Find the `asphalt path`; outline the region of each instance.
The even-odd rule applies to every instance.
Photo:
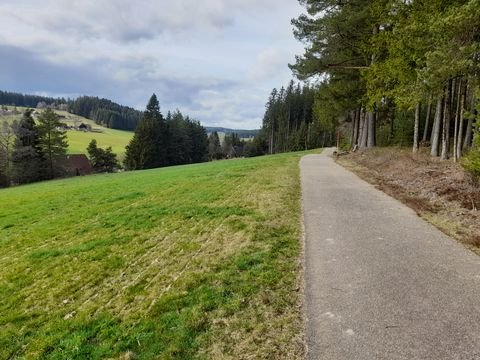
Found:
[[[301,171],[305,234],[305,277],[308,359],[447,359],[480,360],[480,258],[417,216],[415,212],[362,180],[333,161],[329,155],[331,150],[319,155],[307,155],[301,161]]]

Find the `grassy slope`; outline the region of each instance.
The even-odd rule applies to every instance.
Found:
[[[124,131],[105,128],[86,118],[63,111],[55,110],[56,113],[65,117],[60,120],[70,126],[79,125],[82,123],[89,124],[94,128],[103,131],[99,133],[95,132],[67,131],[67,133],[69,146],[68,153],[73,154],[86,154],[86,148],[92,139],[96,139],[98,146],[105,148],[111,145],[113,152],[117,154],[119,159],[122,160],[125,153],[125,148],[128,144],[133,136],[133,132]],[[0,123],[4,120],[11,122],[21,119],[22,114],[14,115],[0,116]],[[27,108],[17,107],[18,111],[22,112]]]
[[[104,128],[102,133],[71,131],[67,131],[68,141],[69,145],[68,152],[72,154],[77,154],[86,153],[86,148],[92,139],[96,139],[99,147],[105,148],[111,146],[115,155],[116,153],[121,160],[124,156],[126,147],[133,136],[132,132]]]
[[[250,159],[226,161],[140,172],[77,178],[43,183],[0,191],[0,359],[18,357],[60,359],[111,358],[168,359],[213,358],[246,359],[301,358],[303,350],[298,285],[300,247],[299,174],[298,162],[303,152]]]

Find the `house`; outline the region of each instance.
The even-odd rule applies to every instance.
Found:
[[[65,169],[68,175],[69,176],[73,176],[88,175],[93,173],[93,169],[86,155],[82,154],[74,154],[72,155],[67,155]]]

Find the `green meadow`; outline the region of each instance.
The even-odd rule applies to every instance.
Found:
[[[69,113],[65,111],[55,110],[58,115],[62,116],[61,121],[70,126],[78,126],[82,123],[91,125],[96,131],[92,132],[88,132],[69,130],[67,131],[68,145],[69,143],[68,152],[70,154],[87,154],[86,148],[92,139],[96,139],[99,147],[105,148],[111,146],[114,153],[117,154],[119,160],[123,160],[125,154],[126,148],[133,136],[133,132],[110,129],[98,125],[93,121],[77,115]],[[14,115],[0,116],[0,122],[5,121],[10,123],[16,120],[20,120],[23,114],[18,114]],[[17,107],[17,111],[22,112],[28,108],[21,107]]]
[[[66,179],[0,190],[0,359],[297,359],[303,358],[303,342],[299,277],[301,252],[299,160],[306,153],[293,153],[257,158],[225,161],[152,170]]]
[[[126,151],[126,147],[129,143],[133,136],[133,132],[124,131],[112,129],[102,128],[101,132],[86,132],[70,130],[67,131],[68,145],[69,143],[68,152],[71,154],[87,154],[86,148],[93,138],[96,140],[99,147],[105,148],[111,146],[113,151],[121,161],[123,159]]]

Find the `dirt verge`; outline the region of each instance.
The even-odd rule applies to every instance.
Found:
[[[442,161],[432,158],[427,153],[412,154],[410,149],[388,148],[376,148],[376,149],[346,154],[337,159],[338,163],[352,171],[365,180],[391,196],[401,201],[416,211],[418,215],[431,223],[447,234],[458,240],[470,249],[480,255],[480,186],[474,182],[461,166],[450,161]]]

